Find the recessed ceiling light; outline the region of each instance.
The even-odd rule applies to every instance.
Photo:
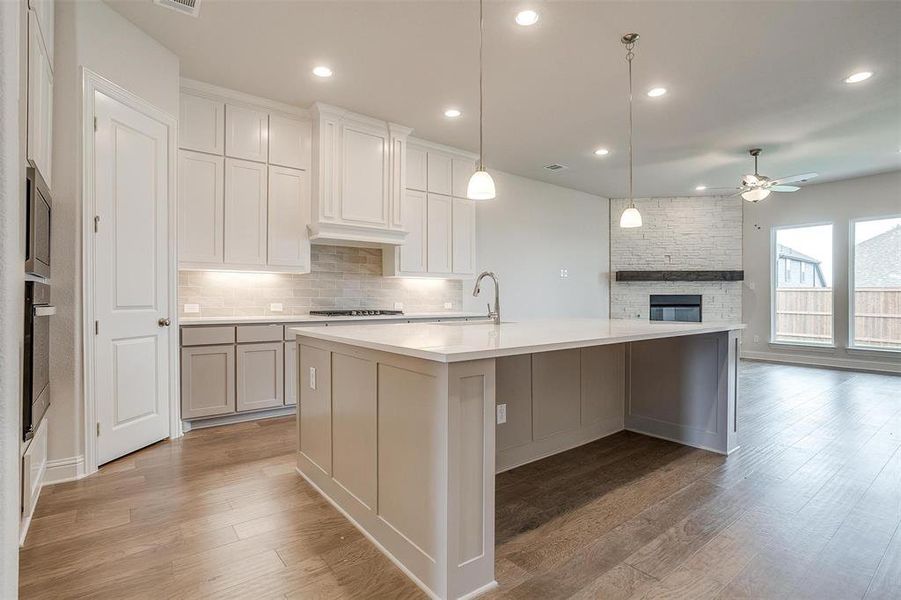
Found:
[[[444,115],[447,117],[451,118],[455,118],[461,116],[461,111],[457,109],[451,108],[444,111]]]
[[[646,94],[651,97],[658,97],[662,96],[667,93],[666,88],[660,87],[656,87],[651,89]]]
[[[594,155],[601,156],[605,156],[609,154],[609,150],[605,148],[599,148],[594,151]]]
[[[707,189],[707,186],[703,185],[700,185],[695,188],[696,191],[703,191]]]
[[[523,26],[530,26],[535,24],[539,20],[539,16],[537,12],[533,10],[523,10],[516,15],[515,20],[518,25]]]
[[[866,80],[872,77],[873,73],[868,71],[864,71],[858,72],[852,74],[843,80],[846,83],[858,83]]]
[[[318,66],[313,69],[312,73],[318,77],[324,78],[328,78],[333,75],[333,71],[329,67],[325,66]]]

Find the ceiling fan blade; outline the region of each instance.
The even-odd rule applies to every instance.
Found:
[[[803,174],[785,177],[770,181],[770,185],[773,186],[780,185],[788,183],[801,182],[817,177],[819,175],[816,173],[807,173]]]
[[[708,192],[715,191],[732,191],[741,190],[745,188],[735,186],[730,187],[708,187],[703,190]]]
[[[801,187],[789,185],[776,185],[768,187],[771,191],[780,192],[794,192],[798,191]]]

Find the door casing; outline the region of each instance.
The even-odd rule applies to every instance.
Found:
[[[168,131],[167,157],[169,170],[168,185],[169,208],[168,235],[169,254],[168,275],[171,330],[169,337],[169,439],[175,439],[183,434],[178,398],[180,373],[178,361],[177,260],[177,162],[176,158],[177,140],[177,121],[175,117],[89,69],[80,66],[82,86],[82,154],[81,159],[82,191],[82,256],[83,352],[84,444],[85,476],[98,471],[98,441],[96,433],[97,413],[94,379],[94,258],[94,217],[96,213],[94,187],[94,92],[98,91],[138,112],[165,125]]]

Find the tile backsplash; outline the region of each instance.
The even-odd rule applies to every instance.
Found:
[[[311,252],[312,272],[307,274],[251,273],[204,271],[180,271],[178,281],[179,313],[186,316],[250,316],[307,314],[310,310],[368,308],[393,309],[396,302],[402,302],[406,313],[462,310],[462,282],[452,280],[399,278],[382,277],[382,250],[377,249],[314,245]],[[198,304],[201,312],[186,315],[184,311],[185,304]],[[270,311],[271,303],[282,303],[283,312]],[[445,309],[445,303],[452,303],[452,309]]]

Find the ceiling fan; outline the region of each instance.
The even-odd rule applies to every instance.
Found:
[[[758,202],[768,197],[771,192],[794,192],[800,190],[798,186],[786,184],[805,182],[819,175],[813,172],[773,179],[759,173],[758,166],[758,158],[762,150],[758,148],[749,149],[749,153],[754,159],[754,173],[742,176],[740,188],[728,188],[738,190],[733,196],[741,195],[743,199],[752,202]]]

